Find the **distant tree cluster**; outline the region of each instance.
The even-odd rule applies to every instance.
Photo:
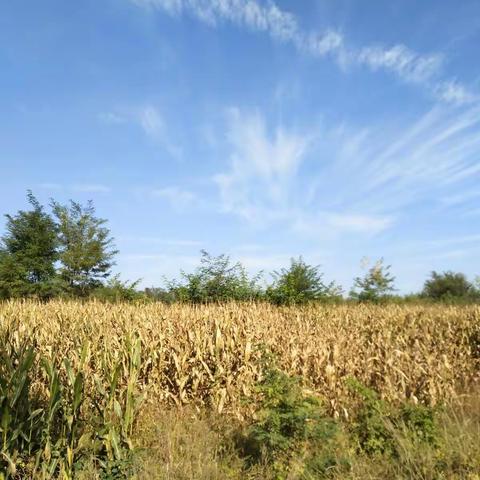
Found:
[[[192,273],[181,272],[178,280],[165,280],[165,286],[138,291],[138,282],[122,282],[119,275],[111,276],[117,251],[105,219],[97,217],[92,201],[84,206],[72,200],[65,206],[51,199],[50,211],[46,211],[32,193],[28,192],[27,199],[31,209],[6,216],[6,231],[0,242],[0,299],[33,297],[44,300],[59,296],[79,298],[93,297],[110,301],[150,299],[168,302],[202,303],[236,301],[267,301],[277,305],[293,305],[319,301],[326,302],[353,301],[362,302],[417,301],[471,302],[480,300],[480,277],[473,284],[463,274],[449,271],[441,273],[432,272],[421,293],[404,297],[396,295],[391,267],[381,259],[368,268],[363,276],[355,278],[352,290],[346,299],[341,287],[334,282],[326,282],[319,266],[308,265],[302,258],[292,259],[289,266],[271,274],[272,280],[269,285],[264,281],[263,271],[251,278],[241,263],[233,263],[228,255],[213,256],[202,249],[199,267]]]
[[[46,299],[62,295],[86,297],[105,286],[105,280],[110,276],[114,257],[117,252],[113,247],[113,241],[108,230],[105,226],[106,220],[96,217],[94,208],[91,202],[84,206],[72,201],[67,206],[51,200],[51,214],[45,210],[32,193],[28,192],[27,198],[31,209],[27,211],[20,210],[16,215],[6,215],[6,232],[1,239],[0,250],[0,298],[16,298],[35,297],[41,299]]]

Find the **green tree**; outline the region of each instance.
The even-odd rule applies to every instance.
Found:
[[[364,277],[356,277],[354,280],[354,286],[350,294],[351,298],[362,301],[377,301],[386,298],[390,292],[395,290],[393,285],[396,278],[390,274],[391,265],[384,265],[384,261],[382,257],[369,269]]]
[[[325,284],[323,280],[323,273],[320,272],[320,267],[306,264],[300,256],[298,259],[291,259],[290,267],[273,272],[274,282],[267,290],[267,296],[274,304],[299,304],[309,302],[309,301],[341,297],[342,289],[333,282],[329,284]]]
[[[107,220],[95,217],[95,209],[91,201],[85,206],[71,200],[69,205],[62,205],[52,200],[52,208],[57,221],[60,246],[59,259],[61,263],[60,275],[69,293],[80,296],[88,296],[94,289],[103,285],[103,280],[110,276],[114,263],[113,259],[118,251],[113,248],[113,239],[110,235],[109,229],[105,227]]]
[[[27,191],[27,198],[32,210],[25,211],[21,210],[15,215],[7,215],[6,233],[2,238],[0,249],[0,295],[4,298],[33,296],[41,298],[48,298],[55,294],[58,290],[56,279],[55,262],[58,257],[57,247],[58,243],[55,223],[49,214],[45,212],[43,208],[31,191]]]
[[[422,294],[423,296],[434,299],[439,300],[459,298],[466,298],[475,296],[475,288],[473,284],[469,282],[464,274],[450,271],[439,273],[432,271],[430,277],[425,282]]]
[[[261,274],[250,279],[243,265],[239,262],[232,264],[230,257],[224,254],[215,257],[202,249],[200,265],[192,274],[181,272],[182,280],[178,282],[174,281],[167,283],[167,291],[177,300],[195,303],[222,302],[233,300],[243,301],[254,300],[260,297],[261,291],[258,282]]]

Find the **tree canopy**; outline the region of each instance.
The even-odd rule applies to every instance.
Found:
[[[261,292],[258,282],[261,275],[250,278],[241,263],[232,263],[228,255],[211,256],[207,251],[201,250],[200,266],[192,273],[181,272],[181,282],[172,281],[168,283],[167,288],[169,292],[175,299],[195,303],[218,302],[233,300],[254,300],[258,298]]]
[[[341,297],[342,289],[333,282],[326,284],[323,280],[323,274],[320,270],[320,266],[307,265],[301,256],[297,259],[291,258],[290,268],[283,268],[279,271],[273,272],[274,283],[267,290],[267,297],[276,304],[296,304],[305,303],[310,301]]]
[[[113,248],[113,239],[105,225],[108,221],[95,216],[95,209],[91,201],[85,206],[73,201],[68,205],[62,205],[52,200],[52,207],[57,223],[59,246],[59,259],[61,263],[59,274],[69,290],[80,296],[85,296],[93,289],[102,285],[102,281],[110,276],[112,267],[114,263],[113,258],[119,252]]]
[[[31,209],[26,211],[21,210],[15,215],[6,215],[6,233],[2,238],[0,249],[0,294],[5,297],[16,297],[35,296],[46,298],[55,294],[57,290],[55,263],[58,258],[58,243],[57,228],[51,216],[46,213],[34,195],[29,190],[27,197]]]
[[[457,299],[461,298],[465,299],[478,293],[475,288],[474,284],[468,281],[466,277],[463,273],[448,271],[440,273],[434,271],[430,273],[430,278],[426,280],[422,293],[424,297],[432,298],[437,300],[442,299]]]
[[[86,207],[72,200],[67,207],[52,200],[51,205],[53,215],[47,212],[30,190],[27,195],[30,210],[20,210],[14,215],[6,215],[6,232],[1,239],[0,250],[0,298],[25,297],[33,297],[47,299],[57,295],[86,296],[94,289],[104,286],[104,280],[110,275],[114,257],[117,252],[112,246],[113,241],[104,219],[96,218],[93,203],[89,202]]]
[[[360,301],[378,301],[387,297],[392,292],[395,290],[393,285],[396,278],[390,273],[391,265],[384,265],[384,259],[381,258],[369,269],[363,277],[356,277],[354,280],[354,286],[350,294],[351,297]]]
[[[272,281],[268,285],[262,272],[251,276],[240,262],[234,262],[227,254],[213,255],[201,249],[200,265],[191,273],[181,271],[179,279],[165,281],[167,286],[147,288],[142,291],[137,288],[141,280],[123,281],[118,273],[112,274],[117,252],[106,219],[97,216],[93,202],[89,201],[86,205],[70,200],[66,205],[51,199],[48,212],[31,192],[27,191],[28,208],[6,216],[5,232],[0,239],[0,299],[17,298],[36,298],[44,300],[57,296],[86,298],[91,297],[109,301],[151,299],[169,302],[177,301],[195,303],[238,301],[268,301],[277,305],[294,305],[317,301],[335,301],[339,300],[368,302],[389,301],[415,302],[427,299],[438,301],[460,300],[470,302],[480,302],[480,276],[471,283],[463,273],[448,271],[438,273],[433,271],[419,294],[393,295],[395,278],[382,258],[369,268],[363,276],[356,277],[348,299],[344,298],[342,288],[334,282],[326,282],[321,267],[307,264],[301,256],[290,260],[290,265],[272,273]]]

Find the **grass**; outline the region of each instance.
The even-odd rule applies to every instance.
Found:
[[[312,471],[305,471],[305,451],[293,452],[288,472],[279,470],[278,465],[260,462],[252,465],[238,447],[238,437],[244,426],[236,420],[225,416],[219,417],[211,412],[197,411],[188,408],[171,411],[146,411],[140,420],[138,434],[145,450],[137,456],[137,479],[187,480],[246,479],[315,479],[319,478],[344,479],[410,479],[414,480],[463,479],[478,480],[480,471],[480,403],[478,394],[465,397],[465,403],[439,413],[436,445],[415,440],[407,430],[400,427],[393,432],[397,454],[368,454],[358,450],[355,437],[348,435],[348,425],[341,422],[334,459],[337,465]]]

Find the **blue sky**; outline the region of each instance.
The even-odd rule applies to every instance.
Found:
[[[107,218],[120,252],[117,267],[125,279],[143,278],[143,285],[160,285],[163,275],[174,276],[180,269],[191,270],[197,263],[201,247],[215,254],[226,252],[253,271],[269,271],[287,265],[290,257],[302,254],[308,263],[321,264],[328,280],[335,279],[348,290],[355,275],[361,273],[360,259],[384,257],[391,265],[400,292],[419,289],[429,271],[454,269],[473,277],[480,273],[480,3],[476,0],[449,1],[315,0],[83,0],[78,2],[17,0],[0,2],[0,211],[10,213],[25,206],[25,191],[31,188],[41,201],[93,200],[100,216]]]

